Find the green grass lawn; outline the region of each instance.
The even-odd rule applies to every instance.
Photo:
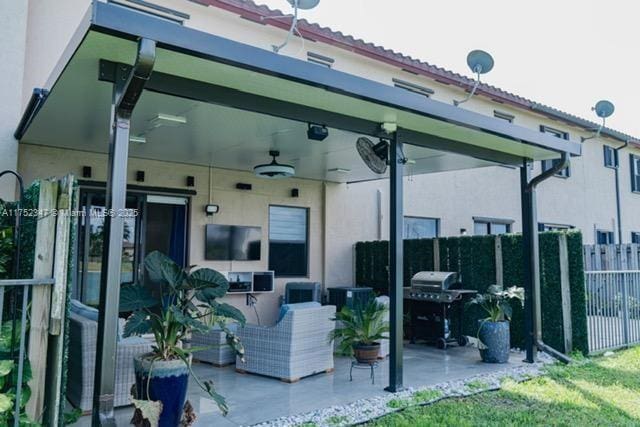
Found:
[[[408,408],[402,411],[382,418],[367,425],[377,427],[398,426],[533,426],[640,426],[640,347],[619,352],[610,357],[601,357],[568,366],[555,365],[548,368],[548,375],[522,383],[506,380],[501,391],[481,393],[470,397],[443,400],[430,406]]]

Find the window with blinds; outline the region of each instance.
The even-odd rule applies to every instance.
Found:
[[[275,272],[276,277],[307,277],[309,272],[309,252],[308,248],[309,232],[308,228],[309,212],[307,208],[281,206],[269,206],[269,269]]]

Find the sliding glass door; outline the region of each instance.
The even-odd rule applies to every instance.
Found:
[[[129,284],[143,280],[144,274],[143,262],[145,254],[158,250],[166,254],[179,264],[185,267],[187,259],[187,233],[188,199],[183,197],[171,197],[150,195],[142,193],[132,193],[127,195],[122,257],[121,284]],[[104,190],[82,190],[81,195],[81,208],[83,212],[78,224],[79,245],[78,250],[78,275],[72,296],[88,305],[97,306],[99,302],[101,272],[103,259],[103,247],[105,214],[106,216]]]

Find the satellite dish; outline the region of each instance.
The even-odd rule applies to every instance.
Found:
[[[314,8],[319,4],[320,0],[297,0],[297,7],[300,9],[305,10],[309,10]],[[296,0],[287,0],[291,5],[291,6],[295,8],[296,6]]]
[[[297,33],[300,37],[303,43],[304,48],[304,39],[297,27],[299,18],[298,17],[298,11],[302,9],[303,10],[309,10],[315,8],[319,4],[320,0],[287,0],[290,5],[294,8],[294,14],[290,28],[286,38],[284,42],[280,46],[274,45],[272,50],[277,53],[290,43],[289,42],[294,33]]]
[[[474,73],[479,74],[485,74],[492,70],[494,65],[494,61],[491,55],[485,51],[479,50],[473,50],[468,54],[467,59],[467,63],[469,67]]]
[[[614,113],[615,109],[614,104],[607,100],[599,100],[596,104],[591,110],[595,111],[597,116],[603,119],[610,117]]]
[[[389,145],[386,141],[382,141],[377,144],[375,144],[369,139],[365,137],[359,137],[356,143],[357,151],[364,162],[374,173],[382,175],[386,172],[387,168],[388,153]]]
[[[494,60],[490,54],[481,50],[472,50],[467,56],[467,63],[472,72],[476,74],[476,80],[472,89],[465,99],[461,100],[453,100],[455,106],[459,106],[461,104],[466,102],[473,97],[480,83],[480,76],[487,73],[493,69],[494,65]]]
[[[600,125],[596,131],[592,136],[586,138],[582,136],[581,140],[582,142],[593,139],[599,137],[606,124],[606,119],[612,115],[615,111],[615,107],[613,103],[607,100],[599,100],[596,104],[592,109],[596,114],[602,121]]]

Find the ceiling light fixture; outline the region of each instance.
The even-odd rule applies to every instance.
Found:
[[[339,173],[343,174],[347,174],[351,172],[351,170],[346,168],[332,168],[327,170],[329,171],[327,172]]]
[[[264,164],[254,167],[254,172],[256,176],[264,178],[273,179],[280,179],[287,178],[291,177],[295,175],[295,168],[290,165],[280,164],[276,161],[276,157],[280,156],[280,151],[273,150],[269,151],[269,155],[273,157],[272,162],[268,164]]]
[[[146,141],[146,137],[142,136],[131,136],[129,140],[131,144],[132,143],[139,144],[141,145],[146,144],[147,140]]]
[[[181,126],[187,123],[187,118],[183,116],[177,116],[163,113],[159,113],[153,118],[149,122],[149,129],[153,129],[164,126],[165,127],[174,127]]]

